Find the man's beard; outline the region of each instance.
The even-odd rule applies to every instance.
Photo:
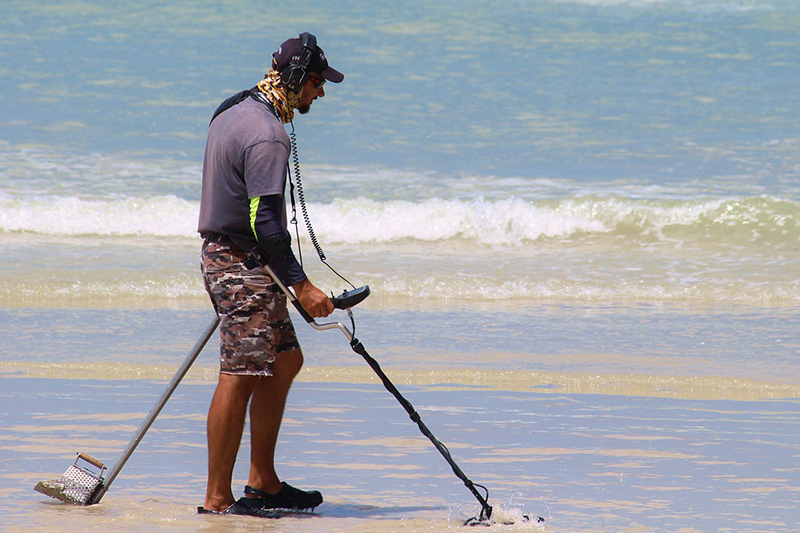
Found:
[[[307,104],[297,108],[297,111],[301,114],[307,114],[310,110],[311,104]]]

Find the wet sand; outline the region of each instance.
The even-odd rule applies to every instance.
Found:
[[[796,359],[798,316],[790,309],[742,309],[574,308],[556,306],[500,311],[493,309],[419,309],[407,312],[366,308],[359,310],[358,335],[470,479],[487,487],[496,518],[515,520],[517,529],[540,530],[543,526],[519,520],[522,514],[545,516],[547,531],[685,530],[794,531],[800,528],[800,381]],[[32,491],[38,481],[60,477],[80,450],[112,466],[209,320],[207,309],[47,309],[1,308],[2,356],[0,363],[0,521],[5,531],[168,530],[232,531],[253,527],[282,531],[438,531],[456,528],[480,510],[476,500],[394,399],[337,332],[318,332],[298,325],[307,363],[292,391],[277,451],[280,475],[295,486],[322,490],[326,500],[313,515],[295,515],[276,520],[198,516],[194,509],[203,502],[206,464],[205,417],[216,379],[214,343],[207,347],[101,502],[88,508],[63,504]],[[240,492],[247,479],[247,437],[235,470],[234,489]]]
[[[321,489],[327,500],[312,516],[289,516],[274,522],[250,518],[202,517],[194,512],[204,493],[205,451],[204,417],[214,383],[198,368],[180,387],[100,504],[86,508],[62,504],[31,490],[38,480],[59,477],[81,450],[112,465],[166,383],[157,379],[91,380],[27,377],[5,372],[2,381],[2,518],[5,530],[149,530],[154,529],[230,531],[249,526],[281,531],[434,531],[456,527],[479,510],[479,505],[381,384],[300,380],[292,391],[278,451],[281,475],[295,486]],[[715,529],[790,531],[800,526],[800,469],[797,465],[800,401],[788,399],[745,401],[565,393],[535,384],[528,390],[503,390],[499,381],[491,386],[449,384],[402,384],[402,389],[437,437],[447,445],[457,463],[473,481],[487,486],[498,517],[522,513],[545,516],[550,531],[671,530],[705,531]],[[247,465],[242,452],[235,473],[235,486],[246,482]],[[515,528],[540,529],[536,524],[518,522]]]

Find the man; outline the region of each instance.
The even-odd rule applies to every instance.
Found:
[[[314,317],[325,317],[333,311],[331,300],[308,280],[290,247],[284,196],[290,141],[283,124],[291,122],[296,109],[305,114],[316,99],[324,97],[324,81],[342,82],[344,75],[330,67],[314,36],[306,33],[284,42],[273,54],[272,69],[256,87],[225,100],[215,113],[210,125],[203,168],[202,189],[198,230],[203,238],[202,269],[205,286],[220,320],[220,371],[218,384],[209,409],[207,425],[209,456],[207,491],[204,506],[198,508],[198,513],[235,514],[275,517],[275,509],[309,509],[323,503],[319,491],[302,491],[282,482],[275,471],[274,454],[285,403],[292,382],[304,360],[288,314],[286,298],[262,267],[247,261],[251,251],[260,252],[284,284],[292,288],[303,307]],[[243,431],[248,403],[251,429],[250,471],[244,497],[235,499],[231,487],[232,474]]]

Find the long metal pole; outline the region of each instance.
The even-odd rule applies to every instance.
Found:
[[[216,329],[220,321],[216,316],[200,337],[191,351],[177,371],[157,402],[130,441],[115,465],[85,505],[91,505],[99,502],[132,454],[167,402]]]

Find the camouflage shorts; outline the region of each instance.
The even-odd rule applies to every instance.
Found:
[[[286,297],[261,268],[249,269],[242,265],[248,254],[232,244],[206,239],[203,244],[201,268],[206,290],[220,319],[220,372],[230,374],[271,376],[274,363],[279,353],[300,348],[288,313]]]

